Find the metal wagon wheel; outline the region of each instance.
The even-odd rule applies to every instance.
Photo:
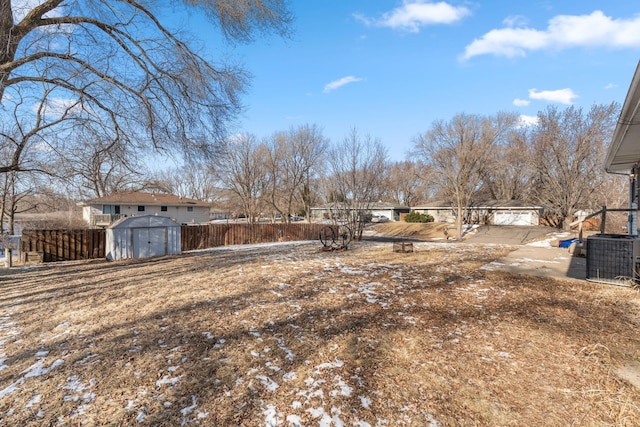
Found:
[[[338,226],[337,235],[334,241],[338,247],[343,248],[347,248],[352,239],[352,232],[349,227],[345,225]]]
[[[330,226],[325,226],[320,230],[319,234],[319,238],[321,242],[325,247],[329,247],[333,245],[335,241],[336,234],[334,228]]]

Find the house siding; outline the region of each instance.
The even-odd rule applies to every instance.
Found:
[[[188,212],[188,206],[168,206],[166,211],[161,211],[161,205],[149,205],[127,204],[120,204],[120,215],[128,217],[132,217],[148,215],[167,217],[172,219],[180,224],[206,224],[209,220],[209,208],[206,206],[193,206],[193,212]],[[102,205],[94,205],[83,207],[83,219],[91,225],[93,216],[102,214]],[[137,206],[144,206],[144,211],[139,211]]]

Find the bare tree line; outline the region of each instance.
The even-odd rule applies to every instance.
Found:
[[[95,177],[81,182],[111,182],[111,188],[95,188],[87,194],[94,197],[123,190],[152,189],[208,201],[229,213],[246,217],[249,222],[265,217],[287,221],[297,215],[310,218],[311,206],[334,203],[347,213],[367,211],[373,202],[382,201],[409,207],[432,200],[450,201],[461,228],[466,208],[488,200],[516,200],[544,208],[546,223],[559,227],[570,222],[572,214],[579,209],[596,209],[603,205],[623,205],[625,193],[620,180],[605,173],[603,167],[605,148],[615,124],[618,105],[595,105],[587,112],[573,106],[562,110],[552,107],[539,113],[537,124],[525,126],[516,115],[505,113],[488,116],[460,114],[447,121],[439,120],[433,123],[429,130],[416,136],[412,161],[391,162],[381,141],[354,128],[339,142],[332,144],[317,125],[303,125],[260,139],[252,134],[240,134],[226,140],[214,160],[186,162],[183,166],[153,174],[137,169],[137,173],[126,173],[127,159],[117,161],[117,153],[106,152],[109,167],[93,168]],[[360,234],[362,222],[354,215],[341,218],[351,222],[356,232]],[[90,174],[91,163],[78,160]],[[89,150],[88,160],[96,158],[96,150]]]

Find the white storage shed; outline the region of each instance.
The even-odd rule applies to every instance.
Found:
[[[107,260],[116,260],[132,258],[144,258],[176,254],[181,254],[181,228],[179,224],[169,218],[160,216],[136,216],[123,218],[111,224],[106,230],[106,244],[105,253]]]

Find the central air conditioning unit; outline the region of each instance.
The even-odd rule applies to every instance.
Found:
[[[586,276],[587,280],[597,282],[625,285],[629,285],[637,282],[640,277],[639,271],[640,267],[640,238],[636,236],[612,234],[596,234],[587,238],[587,272]]]

